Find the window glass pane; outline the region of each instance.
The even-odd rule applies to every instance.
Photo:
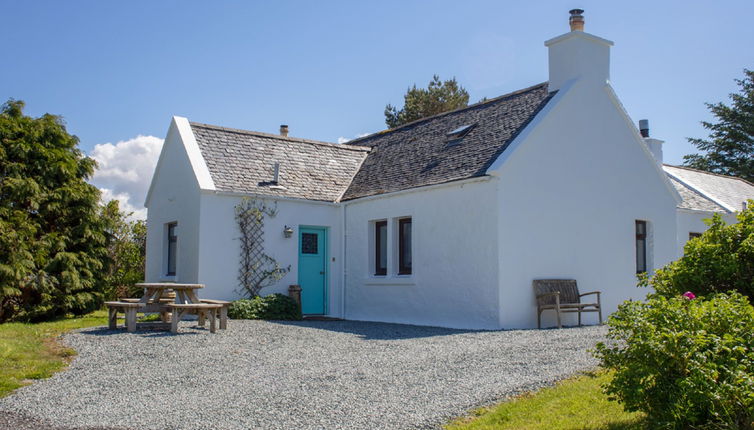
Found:
[[[386,269],[387,265],[387,225],[383,224],[378,227],[379,237],[378,235],[379,245],[379,269]]]
[[[642,239],[637,239],[636,244],[636,251],[637,273],[646,272],[646,241]]]
[[[379,221],[374,223],[374,273],[381,276],[387,274],[387,221]]]
[[[318,254],[318,235],[315,233],[302,233],[301,243],[302,251],[301,249],[302,254]]]
[[[399,221],[399,229],[400,227],[399,238],[400,243],[399,246],[399,274],[410,274],[412,267],[412,256],[411,252],[412,246],[412,224],[411,219],[403,219]]]

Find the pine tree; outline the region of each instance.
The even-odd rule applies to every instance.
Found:
[[[442,82],[438,76],[434,75],[427,88],[417,88],[415,84],[409,88],[404,96],[404,107],[400,110],[388,103],[384,111],[386,124],[390,129],[416,120],[467,106],[469,98],[468,92],[458,84],[455,78]]]
[[[23,114],[24,102],[10,100],[0,108],[0,322],[11,320],[37,320],[51,318],[69,313],[82,314],[100,306],[103,295],[103,263],[106,259],[106,239],[103,222],[99,216],[98,204],[100,195],[98,189],[86,182],[95,169],[95,161],[84,156],[78,148],[78,139],[68,133],[60,116],[46,114],[36,119]]]
[[[744,79],[736,79],[741,92],[728,95],[732,102],[730,106],[722,103],[712,104],[705,104],[718,121],[714,123],[703,121],[703,126],[710,131],[709,139],[687,139],[703,153],[684,156],[684,164],[689,167],[720,174],[739,177],[750,182],[754,182],[754,71],[744,69]]]

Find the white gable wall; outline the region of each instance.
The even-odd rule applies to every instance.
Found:
[[[649,221],[651,249],[647,259],[651,269],[658,268],[675,258],[676,221],[675,216],[676,201],[667,181],[621,108],[613,98],[607,83],[581,80],[561,90],[548,108],[549,113],[542,112],[522,136],[522,140],[513,144],[493,174],[500,176],[499,201],[501,214],[499,219],[500,325],[505,328],[536,327],[536,308],[531,280],[539,278],[559,278],[576,279],[581,292],[602,290],[603,315],[607,316],[625,299],[643,297],[647,291],[636,288],[635,259],[635,220]],[[542,325],[554,324],[553,312],[545,312]],[[584,317],[587,323],[596,323],[596,314]],[[574,317],[565,319],[564,324],[576,323]]]
[[[349,319],[464,328],[498,329],[497,228],[496,180],[488,178],[423,188],[345,202],[346,236],[346,272],[345,317]],[[397,233],[396,218],[412,217],[412,257],[413,273],[409,276],[397,276]],[[388,275],[384,277],[373,276],[373,222],[377,220],[388,220]]]
[[[298,283],[298,238],[300,226],[326,227],[328,231],[328,316],[342,317],[341,299],[342,293],[340,286],[342,278],[341,227],[341,209],[334,204],[300,200],[277,200],[266,198],[268,205],[277,207],[277,216],[264,218],[264,245],[265,253],[277,260],[282,267],[291,266],[291,271],[274,285],[262,290],[261,294],[266,295],[274,293],[288,294],[289,285]],[[206,192],[201,195],[201,219],[204,220],[199,231],[201,247],[199,251],[199,280],[206,285],[201,296],[224,300],[234,300],[242,297],[238,281],[240,257],[240,231],[235,218],[235,208],[242,200],[242,196]],[[286,225],[294,229],[293,237],[285,238],[283,232]]]
[[[146,278],[147,282],[172,281],[193,283],[198,281],[199,239],[199,187],[182,134],[181,125],[174,119],[168,131],[153,178],[146,204],[148,209],[147,222],[147,241]],[[167,223],[177,222],[177,248],[176,277],[167,277]]]

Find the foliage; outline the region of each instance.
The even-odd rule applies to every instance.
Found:
[[[441,82],[439,76],[434,75],[427,88],[417,88],[415,84],[409,88],[404,96],[404,107],[400,110],[388,103],[384,111],[386,124],[389,128],[394,128],[407,123],[441,113],[468,106],[469,95],[467,91],[457,83],[455,78]]]
[[[101,216],[106,224],[106,233],[108,238],[107,251],[107,263],[105,271],[106,299],[115,299],[122,297],[133,297],[141,294],[141,289],[135,288],[133,284],[144,281],[145,260],[146,252],[146,223],[142,220],[130,220],[132,214],[120,211],[118,200],[113,200],[101,207]]]
[[[83,314],[99,306],[103,297],[103,261],[106,256],[106,239],[103,222],[98,213],[99,190],[85,181],[93,174],[96,162],[84,156],[77,147],[78,139],[68,133],[60,117],[48,114],[35,119],[23,114],[24,102],[9,100],[0,110],[0,322],[11,320],[41,320],[64,315],[68,313]]]
[[[595,353],[604,368],[616,371],[614,378],[606,387],[606,392],[622,403],[627,411],[641,411],[646,413],[650,423],[662,428],[751,428],[754,417],[754,310],[745,297],[732,291],[729,296],[722,293],[702,299],[691,299],[681,296],[669,298],[654,294],[645,302],[626,301],[609,319],[608,344],[598,343]]]
[[[241,244],[241,263],[239,267],[239,280],[241,288],[241,293],[251,298],[257,297],[263,288],[272,285],[284,277],[290,270],[290,266],[282,267],[275,259],[264,253],[264,216],[273,217],[277,214],[276,206],[272,207],[267,206],[266,202],[253,199],[245,198],[240,204],[235,207],[235,214],[241,234],[240,238]]]
[[[0,325],[0,392],[0,398],[9,394],[15,389],[27,384],[29,380],[41,379],[46,378],[65,367],[68,359],[76,352],[63,346],[58,342],[59,336],[65,332],[80,328],[107,325],[107,311],[98,311],[83,317],[73,318],[68,317],[49,322],[37,323],[8,323]]]
[[[228,316],[233,319],[252,319],[275,320],[301,320],[301,310],[297,303],[290,297],[277,293],[266,296],[257,296],[251,299],[243,299],[233,302],[229,308],[228,312]]]
[[[708,139],[700,139],[690,138],[689,141],[705,154],[693,154],[684,156],[684,165],[706,171],[743,178],[748,181],[754,182],[754,71],[744,69],[744,79],[735,79],[740,88],[740,93],[728,95],[732,101],[730,106],[720,103],[706,105],[716,119],[715,123],[702,121],[702,125],[710,132]]]
[[[684,256],[678,260],[657,271],[653,277],[642,281],[643,285],[651,285],[657,293],[666,297],[674,297],[688,290],[692,291],[698,295],[705,295],[718,292],[737,291],[754,300],[754,201],[749,200],[748,208],[737,214],[738,223],[727,225],[719,215],[715,214],[711,220],[705,220],[710,227],[703,235],[688,241],[684,248]]]
[[[606,429],[639,429],[644,428],[643,414],[625,412],[619,404],[608,400],[607,396],[602,392],[601,385],[610,381],[611,377],[606,371],[581,375],[562,381],[552,387],[545,388],[537,392],[525,394],[491,407],[479,409],[469,417],[460,418],[445,426],[447,430],[514,430],[522,429],[537,430]]]

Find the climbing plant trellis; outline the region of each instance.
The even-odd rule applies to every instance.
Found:
[[[269,206],[265,201],[251,198],[244,198],[235,208],[235,216],[241,233],[240,240],[240,261],[238,281],[241,288],[240,293],[252,298],[258,296],[262,289],[273,284],[284,277],[290,270],[290,265],[284,268],[274,259],[264,252],[264,222],[265,216],[272,218],[277,215],[277,205]]]

